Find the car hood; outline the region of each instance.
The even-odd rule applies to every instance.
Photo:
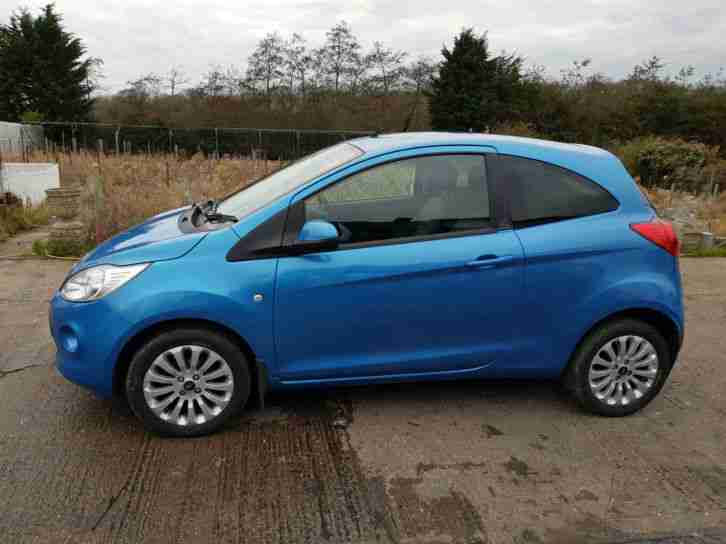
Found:
[[[73,269],[80,269],[101,263],[122,265],[179,258],[188,252],[206,236],[209,232],[183,232],[179,227],[178,223],[179,215],[189,207],[184,207],[159,214],[142,223],[127,230],[104,242],[86,255]]]

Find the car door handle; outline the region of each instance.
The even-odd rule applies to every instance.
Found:
[[[466,263],[466,266],[472,268],[480,268],[485,269],[497,267],[514,262],[514,257],[510,255],[501,256],[493,255],[483,255],[474,260]]]

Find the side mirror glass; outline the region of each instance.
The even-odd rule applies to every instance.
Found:
[[[330,222],[322,220],[310,220],[305,222],[298,236],[298,242],[305,244],[311,244],[325,242],[337,242],[339,235],[337,228]]]

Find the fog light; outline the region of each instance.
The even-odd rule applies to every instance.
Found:
[[[63,326],[60,330],[60,342],[64,350],[69,352],[74,353],[78,350],[79,345],[79,341],[77,336],[71,328],[67,326]]]

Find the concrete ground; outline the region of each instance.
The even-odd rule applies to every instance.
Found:
[[[215,436],[186,440],[164,439],[145,433],[123,403],[102,401],[61,378],[52,367],[53,351],[47,328],[47,301],[69,267],[69,262],[0,260],[0,540],[7,542],[198,542],[513,543],[628,542],[707,543],[726,542],[726,311],[726,259],[682,259],[687,313],[687,338],[680,360],[662,394],[642,413],[622,420],[587,416],[551,384],[467,382],[386,386],[274,395],[265,410],[246,414]],[[13,252],[0,246],[0,256]]]

